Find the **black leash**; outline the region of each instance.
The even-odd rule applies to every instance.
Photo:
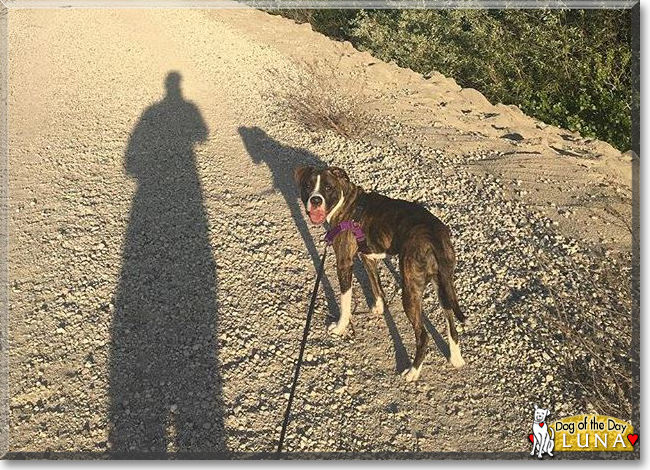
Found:
[[[299,354],[296,365],[295,372],[283,424],[277,450],[277,454],[282,453],[283,444],[287,428],[292,404],[296,388],[305,349],[309,331],[309,329],[316,301],[318,289],[324,270],[325,259],[327,252],[327,244],[321,257],[321,258],[315,285],[312,296],[308,312]]]

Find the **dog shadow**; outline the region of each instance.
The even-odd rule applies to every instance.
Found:
[[[410,367],[411,363],[406,349],[399,333],[399,331],[391,314],[389,305],[385,305],[383,313],[383,317],[387,327],[394,346],[395,362],[397,372],[400,373]],[[363,293],[367,305],[373,305],[374,299],[367,274],[357,257],[354,264],[354,274],[357,279]]]
[[[320,256],[317,246],[312,237],[302,212],[294,179],[294,169],[299,166],[308,165],[325,168],[328,164],[309,151],[284,145],[272,138],[263,130],[257,127],[248,127],[240,126],[238,131],[246,149],[255,164],[266,164],[272,175],[273,181],[273,188],[282,194],[296,226],[316,270],[320,262]],[[338,306],[334,289],[326,276],[324,276],[322,282],[329,313],[330,316],[337,316]],[[266,191],[261,195],[269,195],[274,191]]]

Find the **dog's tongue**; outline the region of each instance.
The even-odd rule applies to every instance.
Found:
[[[312,223],[315,224],[322,224],[324,221],[326,217],[325,212],[322,208],[317,208],[319,209],[313,209],[313,210],[309,212],[309,217]]]

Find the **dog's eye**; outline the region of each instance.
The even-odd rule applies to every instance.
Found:
[[[332,186],[328,184],[325,186],[325,190],[328,191],[330,191],[332,188]]]

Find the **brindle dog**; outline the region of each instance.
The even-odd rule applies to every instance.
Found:
[[[420,376],[422,364],[427,351],[428,337],[422,318],[422,299],[425,286],[432,281],[437,288],[440,303],[446,315],[450,350],[450,362],[454,367],[464,366],[460,351],[454,317],[463,322],[465,318],[459,306],[453,280],[455,265],[455,254],[451,241],[449,228],[423,207],[417,204],[366,191],[352,183],[344,170],[336,167],[321,169],[310,167],[298,167],[293,174],[307,213],[312,223],[318,225],[328,222],[332,227],[356,217],[366,237],[367,251],[359,254],[369,277],[374,299],[373,313],[383,313],[385,300],[377,268],[377,261],[389,255],[398,255],[402,284],[402,300],[404,309],[415,331],[416,351],[412,366],[403,373],[408,382],[417,380]],[[337,235],[333,242],[341,293],[341,317],[327,329],[333,334],[342,334],[349,323],[351,315],[351,289],[354,257],[360,249],[352,231],[346,230]]]

